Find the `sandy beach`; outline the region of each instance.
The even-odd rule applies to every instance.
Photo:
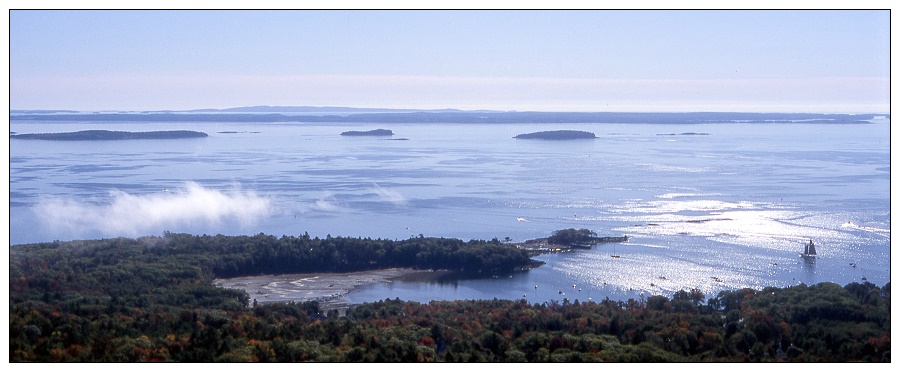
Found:
[[[259,303],[293,301],[298,302],[318,300],[322,310],[338,309],[342,311],[351,305],[345,300],[344,296],[353,290],[362,286],[388,282],[405,276],[436,275],[443,273],[426,270],[421,270],[392,268],[386,269],[344,273],[314,273],[252,276],[213,280],[213,284],[219,287],[244,290],[250,295],[251,301],[255,300]]]

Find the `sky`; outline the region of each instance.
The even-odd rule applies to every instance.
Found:
[[[13,10],[9,11],[9,109],[132,110],[176,110],[249,106],[343,106],[381,108],[547,111],[730,111],[888,113],[890,105],[890,11],[752,10],[501,11],[307,10],[303,11],[169,10],[88,11]]]

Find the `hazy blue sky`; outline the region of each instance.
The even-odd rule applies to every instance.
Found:
[[[889,110],[890,12],[886,11],[106,11],[10,11],[10,104],[12,109],[133,110],[215,108],[256,105],[286,105],[527,110],[642,111],[735,111],[885,112]]]

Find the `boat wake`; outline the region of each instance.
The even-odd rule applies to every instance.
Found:
[[[851,221],[849,221],[841,225],[841,227],[854,230],[861,231],[874,234],[880,236],[884,238],[890,239],[891,231],[890,229],[857,225]]]

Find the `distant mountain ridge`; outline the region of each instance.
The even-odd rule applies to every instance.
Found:
[[[10,114],[20,115],[39,114],[76,114],[81,115],[94,114],[166,114],[229,113],[264,114],[280,113],[335,114],[370,113],[398,113],[421,112],[505,112],[490,110],[478,110],[466,111],[455,109],[406,109],[372,108],[333,106],[274,106],[260,105],[258,106],[246,106],[218,109],[207,108],[203,109],[175,110],[152,110],[130,111],[115,110],[89,111],[67,110],[10,110]]]
[[[415,112],[463,112],[462,110],[454,109],[401,109],[379,108],[366,108],[335,106],[248,106],[220,109],[198,109],[183,111],[186,112],[219,112],[242,113],[392,113]],[[501,112],[499,111],[476,111],[479,112]]]

